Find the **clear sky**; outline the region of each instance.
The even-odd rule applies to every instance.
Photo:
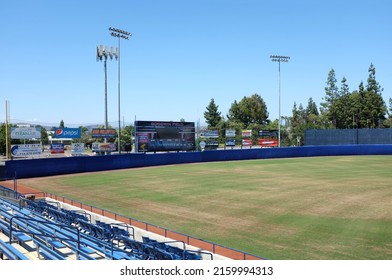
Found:
[[[117,46],[118,40],[110,35],[108,28],[112,27],[132,32],[130,40],[121,40],[121,121],[129,123],[135,120],[192,121],[204,123],[204,112],[212,97],[225,117],[233,101],[258,93],[265,100],[271,121],[278,118],[278,63],[271,61],[270,55],[291,56],[290,62],[281,64],[281,116],[290,116],[294,102],[305,105],[311,96],[318,106],[322,100],[329,70],[334,68],[338,84],[345,75],[351,91],[357,89],[362,79],[366,85],[370,63],[376,67],[376,79],[384,89],[383,96],[386,103],[392,95],[392,59],[390,55],[392,47],[392,2],[388,0],[331,0],[325,1],[303,0],[292,1],[286,0],[141,0],[103,1],[3,0],[0,9],[0,49],[1,53],[0,72],[0,123],[5,121],[5,100],[10,101],[10,122],[34,122],[56,126],[63,120],[68,127],[105,123],[104,74],[103,62],[96,62],[96,49],[97,45]],[[108,60],[108,120],[114,127],[118,121],[117,62]]]

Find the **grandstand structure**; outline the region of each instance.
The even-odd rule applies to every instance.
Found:
[[[117,220],[106,217],[48,197],[30,194],[23,195],[3,186],[0,186],[0,259],[7,260],[221,260],[230,258],[191,246],[180,240],[174,240]]]

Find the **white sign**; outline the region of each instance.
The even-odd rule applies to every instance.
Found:
[[[236,131],[234,130],[226,130],[226,137],[235,137],[236,135]]]
[[[41,130],[40,128],[32,127],[12,127],[11,130],[11,139],[26,139],[41,138]]]
[[[84,153],[85,151],[84,143],[72,143],[71,152],[72,155],[79,155]]]
[[[41,154],[42,150],[42,145],[40,144],[25,144],[23,145],[12,145],[11,148],[11,155],[16,157],[25,156],[37,155]]]
[[[92,151],[95,152],[111,152],[116,150],[116,145],[113,143],[92,143]]]
[[[251,137],[252,135],[252,130],[242,130],[242,135],[243,139],[245,137]]]

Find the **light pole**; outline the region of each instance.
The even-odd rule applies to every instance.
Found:
[[[279,110],[278,129],[278,147],[282,146],[281,145],[281,91],[280,72],[280,63],[283,62],[288,62],[290,58],[291,57],[285,56],[271,55],[270,58],[271,58],[273,62],[278,62],[279,66]]]
[[[122,30],[110,27],[109,29],[111,36],[119,38],[118,39],[118,47],[117,51],[118,59],[118,151],[120,155],[121,153],[121,124],[120,101],[120,38],[124,39],[129,40],[129,37],[133,35],[129,32]]]
[[[6,128],[5,126],[6,134],[6,159],[11,159],[11,140],[10,133],[9,116],[10,116],[9,109],[9,102],[10,101],[6,100],[6,105],[5,103],[6,109],[5,107],[6,113]]]
[[[107,46],[103,47],[101,44],[99,47],[97,45],[96,53],[96,57],[97,61],[104,61],[104,65],[105,93],[105,128],[108,129],[108,121],[107,102],[107,58],[113,59],[114,56],[117,60],[117,54],[113,52],[113,47],[111,47],[109,51]],[[105,137],[105,141],[106,143],[106,139]]]

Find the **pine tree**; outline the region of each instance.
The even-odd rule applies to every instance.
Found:
[[[388,121],[389,123],[388,125],[391,129],[392,127],[392,98],[389,98],[389,103],[388,118],[389,119]]]
[[[351,93],[350,94],[348,83],[347,85],[347,80],[344,76],[341,81],[341,84],[340,93],[336,101],[336,107],[335,105],[336,111],[337,120],[336,123],[336,128],[344,129],[347,128],[352,127],[353,121],[352,122],[353,117],[353,113],[351,101],[350,97]]]
[[[368,82],[367,87],[366,86],[367,91],[377,93],[375,94],[381,95],[383,90],[379,84],[376,80],[375,76],[376,72],[376,70],[373,64],[371,64],[368,70],[369,74],[367,82]]]
[[[325,102],[321,103],[322,110],[323,114],[325,114],[328,120],[332,122],[336,127],[337,118],[336,105],[336,101],[339,96],[339,92],[338,88],[336,84],[337,80],[336,81],[335,73],[334,69],[331,69],[328,74],[327,83],[326,81],[327,86],[325,88],[325,94],[326,94],[324,98]]]
[[[204,113],[204,117],[208,125],[208,128],[216,128],[219,123],[222,119],[221,114],[218,110],[219,105],[216,105],[214,99],[212,98],[210,102],[206,108],[206,110]]]
[[[316,116],[320,115],[319,114],[316,103],[314,102],[312,98],[309,98],[308,103],[306,110],[307,117],[308,116],[312,114]]]
[[[309,98],[307,107],[305,111],[306,113],[306,127],[309,129],[321,128],[320,127],[320,119],[319,114],[316,103],[314,102],[312,98]]]
[[[297,103],[294,103],[292,111],[292,116],[290,122],[291,123],[289,133],[290,144],[293,145],[298,145],[297,138],[298,140],[299,138],[301,146],[303,144],[305,127],[306,120],[305,119],[306,112],[303,108],[302,104],[301,103],[297,109]]]
[[[358,114],[358,128],[367,128],[370,117],[370,113],[369,108],[367,105],[367,93],[363,83],[363,81],[362,80],[359,86],[358,97],[359,101],[358,108],[359,109]]]
[[[392,117],[392,98],[389,98],[389,117]]]
[[[366,90],[367,98],[367,105],[369,108],[369,121],[370,127],[374,128],[379,127],[385,119],[385,117],[387,110],[385,103],[382,97],[382,93],[383,89],[376,80],[375,75],[376,71],[374,66],[375,65],[371,64],[368,71],[369,73]]]

